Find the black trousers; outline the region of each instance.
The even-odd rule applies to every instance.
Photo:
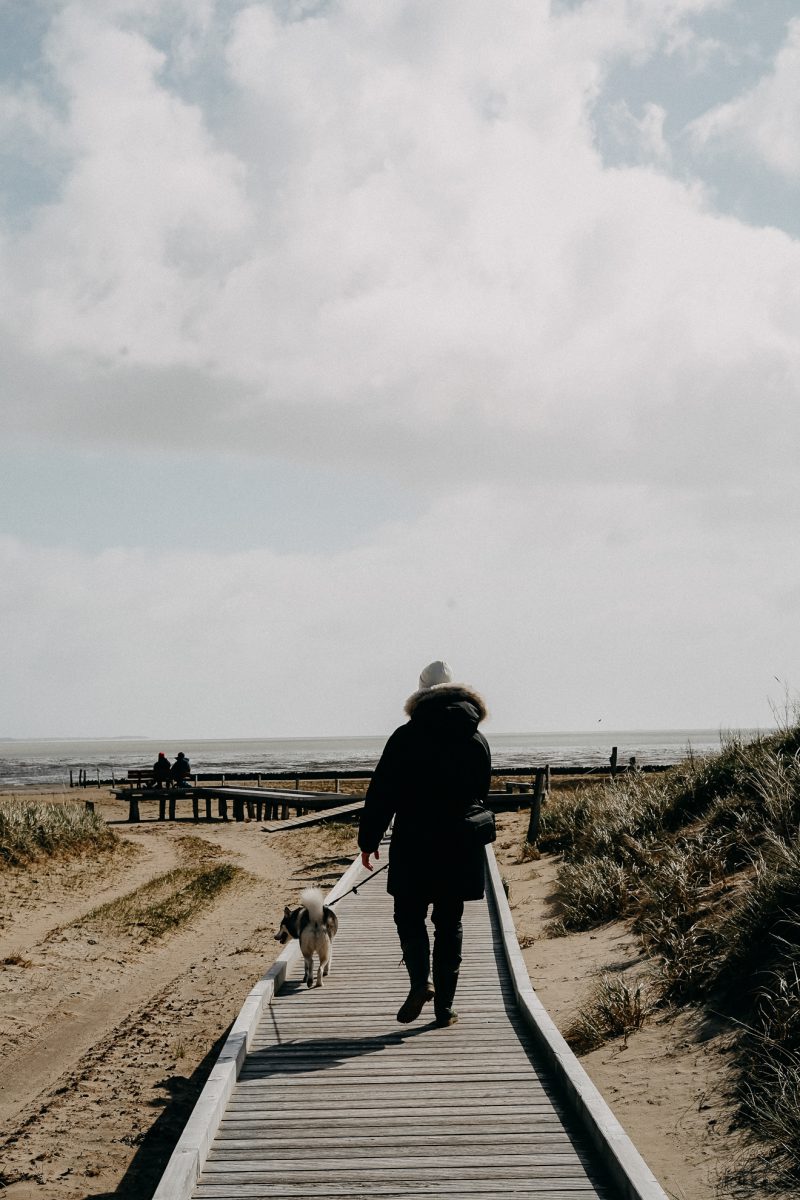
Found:
[[[433,902],[431,917],[435,932],[433,959],[435,968],[438,964],[456,971],[460,965],[463,934],[462,922],[464,903],[461,899],[439,899]],[[399,895],[394,897],[394,919],[401,944],[422,943],[429,947],[426,919],[430,902],[406,895]]]

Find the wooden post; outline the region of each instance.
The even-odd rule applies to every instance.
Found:
[[[101,785],[100,776],[100,770],[98,766],[96,769],[97,782],[97,786],[99,790]]]
[[[295,791],[299,790],[299,775],[295,775]]]
[[[340,793],[340,783],[339,776],[337,773],[334,777],[334,793]]]
[[[260,789],[262,786],[262,778],[261,774],[258,774],[257,779],[257,787]]]
[[[615,777],[617,770],[618,748],[613,745],[609,763],[610,761],[611,777]]]
[[[530,818],[526,838],[526,842],[531,845],[535,845],[538,839],[542,798],[545,786],[546,774],[546,768],[537,768],[535,777],[534,788],[531,800]]]
[[[138,799],[135,795],[131,794],[129,801],[129,813],[128,820],[130,823],[139,822],[140,818],[138,802]]]
[[[218,813],[220,818],[224,821],[228,821],[228,806],[226,797],[220,796],[218,799]]]
[[[69,786],[71,790],[74,787],[73,778],[73,770],[71,767],[69,770]]]
[[[164,821],[166,818],[166,805],[167,795],[165,791],[161,791],[159,795],[159,821]]]
[[[176,796],[173,790],[169,795],[169,820],[175,820],[176,814]]]
[[[233,799],[233,815],[235,821],[240,822],[244,820],[244,802],[242,796],[235,796]]]

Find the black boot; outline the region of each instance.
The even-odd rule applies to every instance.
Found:
[[[424,1005],[434,997],[434,990],[429,978],[430,956],[429,943],[427,937],[402,943],[403,956],[410,980],[410,989],[406,999],[396,1015],[399,1023],[409,1023],[415,1020],[420,1014]]]
[[[459,926],[457,933],[453,931],[443,938],[441,932],[437,930],[433,954],[433,971],[435,1024],[440,1027],[446,1027],[455,1024],[458,1019],[453,1003],[459,977],[459,971],[461,960],[461,931]]]

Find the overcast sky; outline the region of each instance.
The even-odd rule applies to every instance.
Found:
[[[0,0],[0,421],[0,609],[3,656],[0,732],[10,736],[276,737],[388,732],[398,721],[422,665],[441,656],[487,697],[491,731],[765,725],[800,677],[800,12],[794,0],[261,0]]]

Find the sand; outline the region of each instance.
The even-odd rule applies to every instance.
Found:
[[[265,836],[259,823],[156,822],[146,804],[141,825],[126,825],[127,806],[100,791],[91,798],[126,843],[124,851],[109,858],[40,863],[33,869],[0,871],[0,987],[0,1189],[7,1200],[98,1200],[112,1196],[141,1200],[150,1197],[223,1039],[246,994],[281,949],[273,937],[283,906],[311,883],[330,886],[356,853],[355,839],[319,827]],[[656,1019],[624,1044],[619,1039],[583,1058],[584,1064],[671,1197],[681,1200],[725,1200],[729,1193],[716,1187],[717,1173],[738,1149],[722,1094],[727,1044],[684,1016]],[[501,815],[497,849],[533,985],[561,1028],[568,1024],[601,969],[641,971],[635,940],[622,924],[559,939],[546,939],[542,928],[553,915],[554,860],[518,861],[527,813]],[[170,934],[150,940],[85,918],[95,907],[134,891],[155,876],[200,859],[234,864],[242,874],[210,907]]]

